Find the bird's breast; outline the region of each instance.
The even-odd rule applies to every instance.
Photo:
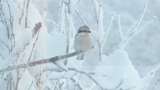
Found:
[[[92,49],[93,45],[94,44],[93,39],[91,35],[83,34],[79,34],[81,35],[77,35],[75,38],[74,45],[75,50],[78,51],[86,51]]]

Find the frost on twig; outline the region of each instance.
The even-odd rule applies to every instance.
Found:
[[[40,60],[28,63],[25,64],[15,65],[8,66],[7,68],[0,70],[0,73],[13,70],[22,68],[26,68],[39,65],[41,64],[52,63],[56,62],[57,61],[65,59],[71,57],[75,56],[83,52],[72,52],[74,53],[69,53],[65,55],[57,56],[51,58],[45,59]]]
[[[111,26],[114,19],[114,17],[116,14],[117,13],[113,13],[109,22],[109,24],[104,34],[104,38],[103,36],[102,41],[98,39],[97,40],[98,45],[99,49],[99,60],[101,61],[102,50],[104,46],[105,40],[107,39],[110,29]],[[101,42],[100,43],[100,41],[101,41]]]
[[[52,21],[54,20],[45,19],[44,21],[49,22],[54,25],[57,29],[53,32],[51,32],[53,37],[53,34],[54,36],[56,32],[59,31],[60,31],[60,29],[56,23],[57,22]]]
[[[70,47],[71,37],[75,36],[74,35],[74,31],[75,33],[74,27],[73,16],[72,18],[73,13],[75,10],[76,5],[78,4],[79,0],[68,0],[68,2],[62,1],[61,0],[60,12],[60,16],[59,14],[60,18],[59,27],[60,27],[59,32],[65,34],[67,38],[66,39],[66,48],[65,52],[68,53],[70,49],[69,49],[71,46]],[[67,60],[64,62],[66,66],[67,63]]]
[[[154,76],[156,72],[156,71],[160,69],[160,63],[158,64],[152,68],[152,70],[148,73],[147,78],[148,78],[147,83],[144,87],[143,90],[146,90],[149,84],[149,83]]]
[[[118,30],[120,30],[120,34],[121,36],[122,42],[119,46],[123,51],[124,49],[128,43],[132,38],[138,34],[143,30],[144,30],[144,28],[150,24],[155,20],[158,18],[154,16],[153,19],[150,20],[145,22],[141,27],[140,24],[143,18],[147,8],[148,0],[146,0],[146,2],[142,11],[139,18],[135,24],[133,28],[131,28],[128,32],[128,36],[127,37],[123,37],[122,34],[121,29]],[[120,24],[120,16],[119,18],[119,26]]]
[[[101,44],[103,48],[106,38],[107,38],[111,27],[115,16],[116,14],[117,13],[112,13],[109,23],[109,24],[106,30],[105,29],[105,34],[101,43]]]
[[[104,30],[103,23],[103,13],[102,2],[103,2],[102,0],[100,5],[97,1],[98,0],[92,0],[92,1],[94,8],[95,15],[97,24],[97,32],[99,37],[98,37],[96,41],[97,41],[98,47],[99,49],[99,53],[98,58],[99,56],[99,61],[101,61],[102,51],[105,41],[108,36],[110,29],[111,26],[114,19],[114,17],[116,14],[117,13],[112,13],[111,20],[110,18],[109,24],[106,30]]]

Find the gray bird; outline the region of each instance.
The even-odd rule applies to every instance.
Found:
[[[80,51],[84,52],[84,53],[78,55],[77,58],[79,60],[84,60],[85,57],[85,52],[91,49],[94,47],[94,42],[93,38],[91,34],[90,28],[87,26],[81,26],[78,30],[78,31],[75,37],[74,43],[74,47],[75,51]]]

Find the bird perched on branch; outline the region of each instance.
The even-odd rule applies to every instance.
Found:
[[[89,27],[85,25],[86,26],[81,26],[78,30],[78,31],[75,37],[74,43],[74,47],[75,51],[80,51],[84,52],[84,53],[78,55],[77,58],[79,60],[84,60],[85,57],[85,52],[91,49],[94,48],[94,42],[93,38],[91,34],[90,28]]]

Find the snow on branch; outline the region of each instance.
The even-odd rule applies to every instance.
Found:
[[[41,64],[52,63],[53,63],[60,60],[70,58],[68,57],[72,57],[82,53],[83,52],[71,52],[73,53],[69,53],[65,55],[57,56],[51,58],[39,60],[37,61],[35,61],[28,63],[16,65],[12,65],[7,67],[7,68],[0,70],[0,73],[13,70],[22,68],[26,68],[39,65]]]
[[[148,79],[147,83],[148,82],[144,87],[143,90],[146,90],[149,85],[149,83],[154,76],[158,69],[159,71],[160,67],[160,63],[156,65],[155,65],[149,73],[147,75]],[[156,83],[154,87],[156,88]],[[158,80],[157,83],[159,82]],[[153,90],[154,90],[154,89],[153,88]]]
[[[142,31],[143,31],[145,27],[152,23],[153,21],[157,19],[157,17],[155,16],[150,20],[145,22],[141,27],[140,24],[143,18],[147,8],[148,4],[148,0],[146,0],[146,4],[145,2],[144,7],[141,13],[139,18],[135,24],[133,28],[131,28],[128,32],[128,37],[123,37],[122,35],[120,23],[120,16],[118,16],[119,23],[118,21],[119,26],[120,34],[122,41],[122,42],[119,46],[123,51],[124,49],[128,43],[131,39]]]
[[[135,33],[137,30],[139,26],[139,25],[143,18],[147,8],[148,4],[148,0],[146,0],[146,2],[142,11],[139,18],[135,24],[134,28],[132,29],[133,31],[131,32]],[[132,34],[133,33],[129,34],[132,35]]]
[[[145,22],[141,27],[137,28],[137,29],[133,34],[129,36],[122,47],[123,50],[131,39],[142,31],[143,31],[145,27],[152,23],[153,21],[157,19],[157,17],[155,16],[150,20]]]
[[[116,14],[117,13],[112,13],[109,23],[109,24],[106,30],[105,34],[101,43],[102,47],[104,46],[104,43],[106,39],[107,38],[111,27],[115,16]]]

